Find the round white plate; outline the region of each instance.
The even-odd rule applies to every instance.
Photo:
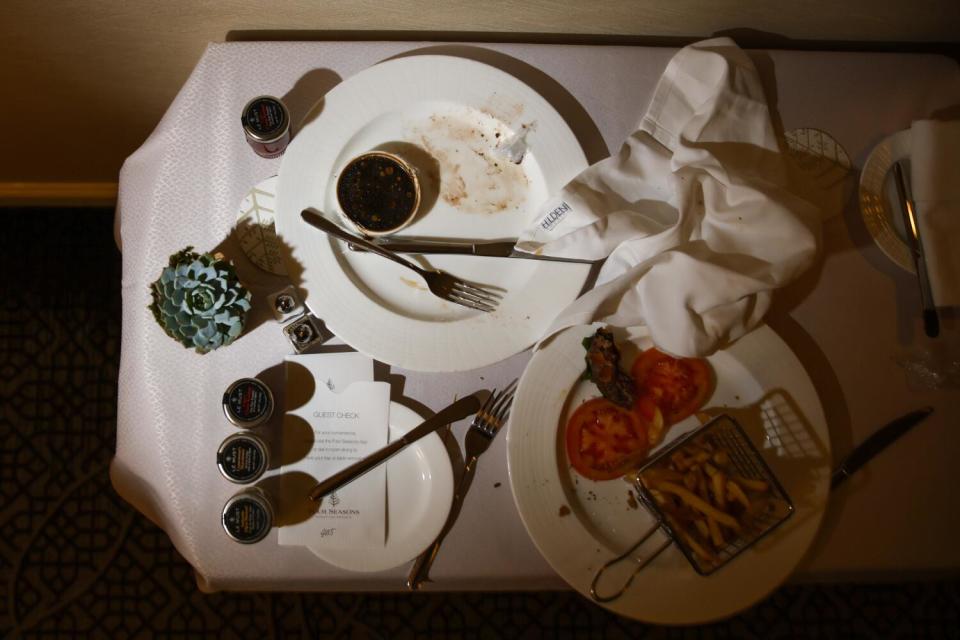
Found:
[[[330,564],[352,571],[369,572],[388,570],[412,560],[428,546],[439,534],[446,521],[452,504],[453,492],[453,475],[449,456],[439,436],[432,433],[406,448],[387,462],[387,538],[384,548],[350,550],[308,547],[315,554]],[[414,411],[395,402],[390,403],[390,440],[396,440],[425,420]]]
[[[401,235],[453,239],[514,239],[534,216],[537,206],[587,166],[585,156],[569,126],[545,99],[517,79],[493,67],[466,59],[423,55],[384,61],[344,81],[326,95],[317,115],[302,128],[285,153],[279,175],[276,229],[291,249],[290,273],[301,273],[307,304],[339,337],[359,351],[387,363],[424,371],[463,371],[488,365],[520,352],[539,338],[559,311],[577,297],[588,274],[590,265],[467,256],[425,256],[417,260],[462,278],[504,289],[504,297],[495,313],[477,312],[434,297],[415,273],[378,256],[354,252],[300,220],[301,209],[314,207],[345,227],[336,198],[336,182],[343,167],[352,157],[379,147],[394,151],[418,167],[424,186],[423,209]],[[528,150],[519,166],[499,156],[500,143],[526,126]]]
[[[827,500],[830,472],[830,448],[827,426],[816,392],[797,358],[772,330],[763,326],[709,359],[716,376],[716,388],[705,408],[725,408],[743,426],[792,500],[796,511],[783,525],[709,577],[699,576],[675,546],[670,546],[639,574],[624,595],[605,606],[619,614],[657,624],[687,624],[707,622],[731,615],[759,601],[790,575],[816,535]],[[587,398],[600,396],[593,384],[578,380],[585,367],[582,340],[597,327],[580,326],[566,330],[534,355],[519,384],[508,431],[508,466],[513,495],[525,526],[542,555],[571,586],[587,597],[593,576],[604,563],[628,549],[655,521],[631,495],[631,486],[620,479],[597,483],[580,477],[568,465],[562,438],[564,425],[572,410]],[[641,350],[652,345],[644,330],[626,331],[613,329],[627,366]],[[700,425],[693,416],[667,431],[665,443]],[[601,594],[617,590],[610,586],[626,573],[614,571],[601,582]],[[641,558],[666,538],[659,532],[638,551]],[[621,569],[633,571],[632,563],[621,563]]]
[[[910,130],[904,130],[887,137],[872,150],[865,163],[860,177],[859,196],[861,214],[868,231],[878,246],[890,260],[911,273],[916,273],[910,251],[905,241],[905,231],[900,213],[892,208],[897,206],[898,199],[891,170],[895,162],[902,161],[909,163],[911,144]]]

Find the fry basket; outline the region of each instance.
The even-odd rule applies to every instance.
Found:
[[[708,576],[767,535],[791,516],[794,510],[791,500],[739,423],[726,414],[722,414],[672,443],[636,472],[633,483],[643,504],[656,521],[637,542],[623,553],[604,564],[596,573],[590,587],[591,598],[599,602],[609,602],[621,596],[631,584],[635,576],[671,544],[676,544],[695,571],[702,576]],[[688,445],[708,443],[717,451],[724,451],[729,458],[729,464],[739,477],[766,483],[769,495],[763,502],[763,508],[751,513],[749,519],[735,537],[730,537],[723,548],[714,551],[712,561],[707,561],[695,552],[664,512],[654,497],[641,480],[644,472],[669,465],[672,455]],[[597,585],[603,574],[610,568],[627,559],[635,561],[638,565],[623,585],[614,593],[603,595],[598,593]],[[658,530],[662,530],[668,538],[648,556],[640,558],[633,556],[634,552]]]

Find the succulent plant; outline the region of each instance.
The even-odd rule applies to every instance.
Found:
[[[193,251],[193,247],[188,247],[170,257],[169,265],[164,268],[159,278],[150,285],[153,300],[149,307],[158,323],[170,337],[202,354],[232,343],[242,332],[247,312],[251,306],[251,295],[238,280],[233,265],[219,255],[199,254]]]

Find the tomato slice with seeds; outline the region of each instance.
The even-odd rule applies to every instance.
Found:
[[[710,365],[705,359],[695,358],[676,358],[662,352],[655,348],[650,348],[643,352],[634,362],[631,373],[636,385],[638,398],[650,398],[660,409],[667,424],[673,424],[691,415],[705,403],[712,391],[712,377]]]
[[[565,440],[568,459],[575,470],[585,477],[594,480],[609,480],[619,477],[632,469],[646,456],[649,449],[649,441],[646,426],[638,414],[614,404],[605,398],[598,398],[587,401],[577,408],[566,425]]]

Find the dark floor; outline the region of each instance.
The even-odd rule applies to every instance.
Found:
[[[190,566],[174,551],[166,535],[125,504],[112,490],[106,471],[114,448],[120,333],[120,258],[112,239],[112,216],[110,211],[21,209],[1,211],[8,239],[0,260],[4,284],[0,301],[0,528],[0,632],[11,638],[141,638],[307,638],[437,638],[848,637],[960,637],[960,582],[786,587],[741,616],[703,628],[657,629],[611,615],[574,594],[250,594],[203,595],[197,591]]]

